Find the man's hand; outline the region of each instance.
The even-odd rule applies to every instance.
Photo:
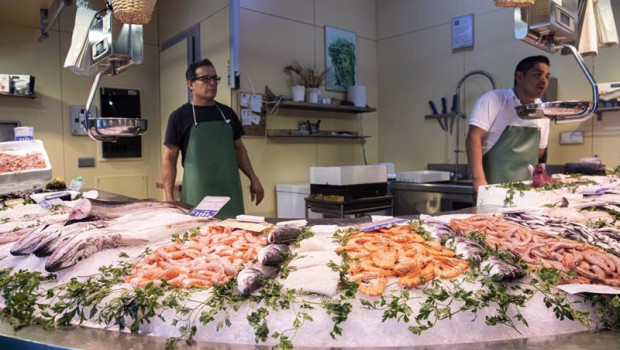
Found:
[[[483,186],[488,184],[486,180],[487,179],[474,179],[473,184],[473,189],[474,195],[476,195],[478,194],[478,190],[480,186]]]
[[[250,188],[251,201],[253,202],[256,201],[256,205],[260,204],[264,197],[264,191],[262,185],[258,179],[256,178],[255,180],[251,181]]]

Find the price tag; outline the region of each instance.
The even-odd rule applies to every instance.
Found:
[[[211,218],[215,216],[219,211],[230,199],[230,197],[218,196],[206,196],[190,213],[191,216],[207,218]]]
[[[616,295],[620,294],[620,288],[603,285],[579,284],[566,284],[564,285],[558,285],[557,288],[562,290],[570,294],[590,293],[603,294],[611,294]]]
[[[354,227],[355,229],[366,232],[382,228],[390,227],[394,225],[408,221],[408,219],[398,218],[391,218],[387,219],[373,222],[356,225]]]

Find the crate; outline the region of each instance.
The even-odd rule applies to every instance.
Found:
[[[45,164],[45,168],[24,170],[17,172],[4,172],[0,173],[0,194],[8,193],[36,188],[43,188],[44,184],[52,178],[52,167],[42,141],[38,140],[22,141],[0,142],[0,153],[13,155],[24,156],[30,153],[38,153],[42,154]]]

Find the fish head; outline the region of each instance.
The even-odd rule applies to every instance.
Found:
[[[89,214],[92,208],[92,204],[90,200],[86,199],[82,199],[75,203],[75,204],[68,216],[67,221],[80,220],[86,218]]]
[[[56,250],[53,254],[48,257],[45,266],[46,271],[53,272],[68,268],[85,259],[97,251],[101,250],[102,241],[98,239],[72,239],[65,245]]]

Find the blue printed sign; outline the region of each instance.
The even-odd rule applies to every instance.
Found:
[[[206,218],[211,218],[215,216],[219,211],[230,199],[230,197],[218,196],[206,196],[190,213],[191,216]]]

